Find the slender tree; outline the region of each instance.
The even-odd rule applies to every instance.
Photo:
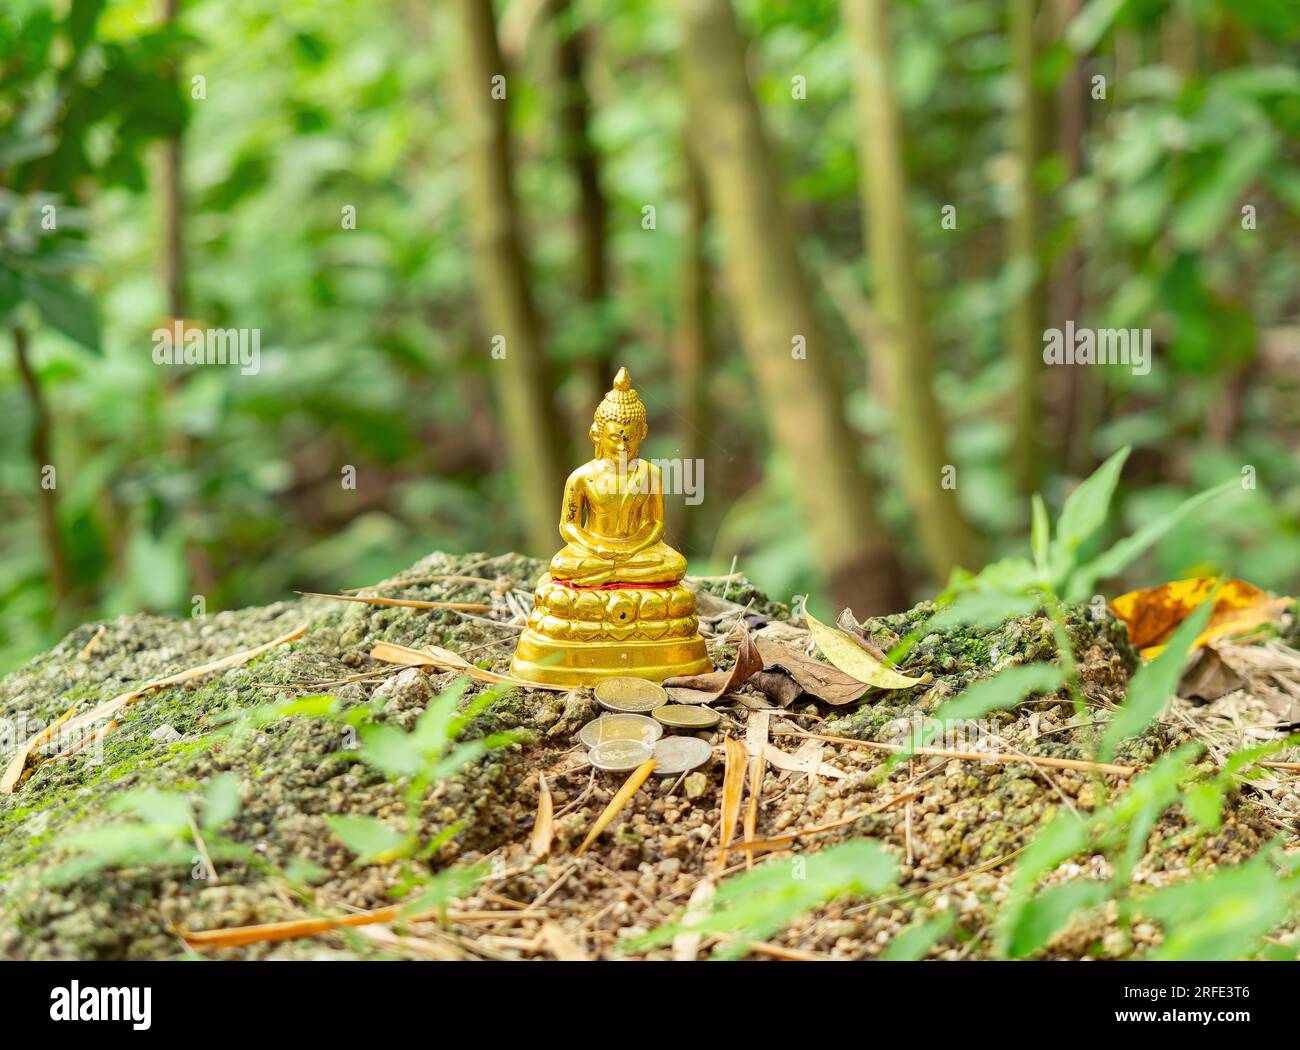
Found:
[[[892,416],[901,452],[901,480],[931,572],[942,581],[956,567],[975,568],[976,541],[957,503],[942,414],[932,388],[935,360],[918,271],[914,237],[908,227],[907,206],[908,191],[902,158],[901,124],[892,81],[889,28],[884,0],[843,0],[842,7],[854,44],[858,109],[862,126],[859,141],[864,236],[870,251],[877,313],[882,330],[881,351],[889,368]]]
[[[162,202],[162,271],[169,317],[183,320],[186,315],[186,280],[184,238],[184,191],[182,178],[183,156],[183,139],[181,131],[165,138],[161,145],[160,195]],[[178,16],[179,0],[163,0],[163,22],[169,27],[174,25]],[[179,70],[173,65],[167,69],[167,79],[172,90],[179,91]]]
[[[599,158],[591,136],[591,102],[585,79],[586,45],[574,22],[574,12],[570,0],[550,0],[550,15],[556,39],[555,54],[560,101],[559,108],[563,153],[577,188],[576,228],[579,295],[589,310],[596,312],[608,309],[609,269],[607,246],[608,202],[602,186]],[[607,339],[602,345],[587,347],[579,366],[579,392],[575,402],[584,413],[606,391],[613,376],[613,339]]]
[[[1009,36],[1014,97],[1010,115],[1010,136],[1015,162],[1015,187],[1007,231],[1007,256],[1013,271],[1019,279],[1007,317],[1007,342],[1014,363],[1013,440],[1011,463],[1015,479],[1023,492],[1037,490],[1041,471],[1041,402],[1039,386],[1042,358],[1042,200],[1036,181],[1036,171],[1042,154],[1041,95],[1034,74],[1038,50],[1035,35],[1039,0],[1008,0]]]
[[[688,207],[688,222],[680,267],[678,319],[673,342],[675,383],[677,399],[681,458],[690,461],[704,459],[712,439],[711,413],[709,401],[709,379],[716,356],[709,263],[705,244],[709,213],[703,176],[695,150],[688,142],[684,149],[683,173]],[[688,538],[699,533],[689,525],[699,523],[699,516],[689,515],[686,530]]]
[[[899,563],[875,510],[878,499],[873,479],[862,467],[859,443],[847,425],[831,373],[830,349],[816,313],[766,135],[745,69],[745,46],[728,0],[678,0],[684,23],[683,63],[690,114],[701,149],[699,158],[726,249],[725,273],[732,309],[776,446],[794,467],[809,537],[833,599],[870,613],[899,608],[906,602]]]
[[[494,341],[488,366],[497,390],[509,457],[521,497],[520,506],[531,552],[542,555],[555,546],[556,524],[564,475],[552,385],[544,355],[539,318],[529,284],[528,269],[512,174],[513,161],[508,122],[509,87],[499,47],[491,0],[458,0],[462,35],[459,61],[450,72],[465,133],[464,188],[472,247],[470,254],[482,327]]]
[[[52,443],[52,423],[49,408],[30,360],[28,333],[22,325],[16,325],[13,330],[17,368],[32,411],[32,425],[30,437],[30,453],[36,470],[41,473],[53,462]],[[68,598],[71,585],[69,561],[58,519],[58,499],[55,484],[41,484],[37,504],[41,537],[49,570],[52,601],[56,612]]]
[[[1072,368],[1061,370],[1060,412],[1054,438],[1056,461],[1068,471],[1077,475],[1085,474],[1090,467],[1089,441],[1100,406],[1102,389],[1087,369]],[[1066,177],[1072,181],[1083,174],[1083,142],[1088,123],[1089,87],[1085,67],[1086,56],[1075,57],[1061,79],[1056,92],[1056,149],[1062,160]],[[1084,255],[1077,230],[1070,230],[1068,245],[1053,269],[1050,297],[1051,324],[1063,330],[1067,320],[1078,321],[1083,307]],[[1055,11],[1057,35],[1063,37],[1066,29],[1082,9],[1082,0],[1056,0]]]

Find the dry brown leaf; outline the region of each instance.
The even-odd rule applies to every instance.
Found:
[[[725,759],[720,828],[719,868],[724,866],[727,846],[733,838],[739,814],[744,784],[747,756],[744,746],[729,735],[724,739]]]
[[[558,961],[569,962],[582,962],[589,961],[589,955],[567,935],[556,922],[545,922],[541,931],[542,939],[549,951]]]
[[[664,688],[671,688],[674,700],[679,703],[708,704],[737,689],[753,674],[763,668],[763,660],[748,629],[742,625],[735,663],[732,668],[699,675],[671,677],[663,682]]]
[[[367,596],[296,591],[299,595],[360,603],[376,606],[389,607],[401,607],[423,609],[444,609],[469,612],[490,612],[493,608],[490,604],[386,598],[375,596]]]
[[[413,923],[441,918],[441,911],[437,909],[403,916],[404,903],[367,911],[331,917],[316,917],[270,923],[196,931],[180,930],[181,936],[190,947],[202,949],[229,948],[308,937],[330,932],[340,927],[356,927],[398,921]],[[453,921],[470,921],[483,919],[512,918],[522,914],[507,912],[462,911],[447,909],[447,917]]]
[[[836,626],[849,638],[861,647],[876,660],[883,663],[887,661],[888,656],[874,641],[857,621],[851,609],[845,608],[837,617]]]
[[[656,763],[652,757],[631,773],[628,779],[611,800],[605,809],[597,819],[584,841],[574,855],[581,856],[614,818],[654,769]]]
[[[570,687],[544,684],[521,680],[477,667],[454,652],[432,645],[419,649],[381,641],[371,651],[370,658],[383,662],[419,667],[428,667],[468,674],[473,679],[493,684],[505,684],[525,688],[555,691],[568,691]]]
[[[788,707],[804,692],[797,682],[786,672],[779,670],[772,671],[759,671],[750,676],[749,683],[760,691],[771,700],[782,707]]]
[[[1208,702],[1241,688],[1246,684],[1245,679],[1226,663],[1215,649],[1208,647],[1202,649],[1185,672],[1178,688],[1178,696]]]
[[[95,633],[79,653],[77,659],[82,662],[87,661],[96,646],[106,633],[106,625],[101,624]]]
[[[786,753],[770,743],[765,746],[764,753],[767,760],[776,768],[792,772],[801,772],[825,776],[832,779],[846,779],[848,774],[841,770],[822,761],[821,757],[822,747],[820,741],[806,741],[795,754]]]
[[[752,839],[754,835],[765,767],[764,751],[768,743],[770,715],[767,711],[756,711],[749,715],[746,725],[745,747],[749,758],[749,804],[747,808],[744,823],[744,831],[746,839]],[[752,853],[746,856],[747,867],[752,867],[753,863]]]
[[[544,774],[539,773],[539,797],[538,808],[534,827],[530,841],[530,851],[532,856],[539,859],[546,856],[550,851],[554,836],[553,807],[552,794]]]
[[[773,640],[758,638],[756,642],[765,670],[778,668],[789,674],[799,685],[804,692],[833,705],[843,705],[859,699],[869,687],[842,671],[805,655]]]

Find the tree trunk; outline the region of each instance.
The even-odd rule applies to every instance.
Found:
[[[1102,390],[1086,368],[1066,368],[1061,370],[1059,425],[1055,431],[1056,463],[1070,474],[1083,477],[1089,470],[1092,459],[1089,440],[1094,428]],[[1063,159],[1067,180],[1080,178],[1083,170],[1083,140],[1088,124],[1089,84],[1085,69],[1086,56],[1076,56],[1062,78],[1058,91],[1056,148]],[[1051,292],[1051,325],[1062,330],[1070,319],[1080,324],[1083,307],[1084,260],[1079,234],[1076,229],[1071,231],[1069,246],[1056,265]],[[1082,0],[1056,0],[1057,35],[1061,36],[1082,8]]]
[[[936,361],[927,324],[912,232],[908,230],[906,180],[902,159],[902,139],[889,58],[891,44],[884,0],[843,0],[842,9],[850,30],[857,67],[857,98],[862,126],[859,138],[864,238],[869,246],[877,310],[884,337],[881,346],[890,374],[891,411],[901,453],[901,483],[914,518],[927,564],[937,580],[944,581],[954,567],[977,568],[976,541],[960,510],[954,489],[945,485],[944,469],[952,463],[946,445],[944,421],[932,387]]]
[[[675,379],[679,432],[679,456],[685,461],[704,460],[712,438],[708,380],[716,357],[710,288],[710,271],[705,245],[708,217],[708,207],[703,176],[695,151],[688,142],[683,151],[685,156],[684,170],[688,212],[688,222],[680,272],[678,322],[673,342]],[[688,543],[700,534],[698,514],[690,514],[683,524]]]
[[[798,494],[814,553],[833,599],[868,614],[901,608],[906,601],[898,559],[877,517],[875,483],[862,467],[859,440],[849,431],[832,377],[831,348],[822,334],[769,147],[745,69],[745,47],[728,0],[678,0],[684,23],[683,62],[689,106],[707,186],[726,246],[725,272],[733,311],[777,448],[803,484]]]
[[[1042,237],[1042,203],[1035,176],[1041,153],[1041,99],[1033,78],[1037,52],[1035,29],[1038,0],[1009,0],[1009,34],[1014,97],[1010,120],[1010,137],[1015,160],[1015,190],[1007,233],[1008,263],[1020,277],[1008,313],[1007,340],[1014,366],[1011,466],[1020,491],[1031,494],[1039,485],[1041,470],[1040,402],[1039,375],[1042,364],[1043,325],[1041,307],[1043,283],[1040,246]]]
[[[577,230],[578,290],[587,310],[597,312],[607,308],[609,278],[607,247],[608,204],[601,183],[598,157],[590,134],[591,104],[584,77],[584,44],[572,21],[573,11],[570,0],[551,0],[550,16],[557,38],[556,51],[563,153],[578,189]],[[599,346],[583,347],[583,355],[577,363],[579,393],[574,401],[586,414],[609,388],[613,378],[612,349],[616,339],[608,338]]]
[[[184,198],[182,176],[182,137],[179,132],[163,141],[161,149],[162,240],[162,272],[169,317],[182,320],[186,315],[186,280],[184,254],[183,225]],[[170,27],[176,22],[179,0],[163,0],[163,22]],[[169,87],[173,90],[179,90],[179,71],[173,68],[168,70]]]
[[[45,467],[52,464],[52,427],[50,414],[37,378],[30,362],[27,331],[21,326],[16,326],[13,331],[17,368],[33,413],[30,441],[30,453],[38,475],[43,475]],[[46,553],[53,606],[57,612],[69,596],[71,582],[69,563],[58,519],[56,488],[41,484],[37,502],[41,537]]]
[[[485,345],[489,371],[496,386],[507,449],[518,490],[529,552],[543,556],[557,547],[557,525],[564,478],[552,384],[543,351],[538,314],[532,297],[512,176],[512,152],[509,138],[507,98],[493,98],[493,77],[505,76],[490,0],[459,0],[462,28],[461,58],[450,74],[466,136],[464,187],[472,248],[470,253],[481,324],[488,339],[504,338],[504,357]],[[506,80],[497,83],[509,94]]]

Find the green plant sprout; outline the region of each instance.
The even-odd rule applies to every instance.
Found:
[[[463,742],[459,739],[470,722],[504,693],[498,686],[481,692],[458,709],[470,680],[463,676],[431,701],[410,733],[373,721],[373,707],[363,704],[342,711],[333,695],[313,695],[226,713],[216,734],[236,742],[273,723],[291,717],[310,717],[335,723],[353,730],[360,743],[354,754],[403,787],[404,828],[368,816],[335,814],[325,820],[360,865],[402,861],[402,876],[392,893],[397,896],[414,893],[403,914],[442,910],[449,901],[470,891],[484,873],[484,866],[454,866],[434,873],[429,865],[435,853],[465,826],[456,822],[424,840],[420,809],[431,788],[485,755],[522,739],[521,733],[503,732]],[[185,795],[149,789],[127,793],[110,805],[111,811],[133,813],[139,820],[112,823],[73,835],[65,844],[74,857],[45,876],[53,885],[67,884],[98,870],[135,867],[172,868],[193,866],[197,877],[216,878],[216,863],[236,860],[283,880],[300,895],[323,874],[316,865],[297,857],[281,871],[252,850],[223,836],[220,832],[240,811],[239,782],[235,774],[221,774],[208,781],[203,804],[197,815]]]
[[[259,864],[256,852],[225,837],[220,830],[238,814],[241,802],[238,776],[223,773],[208,780],[203,801],[198,813],[184,794],[148,788],[128,792],[107,804],[111,812],[132,814],[139,819],[112,823],[75,833],[63,843],[73,857],[44,875],[44,881],[53,886],[67,885],[100,870],[140,867],[165,869],[192,866],[196,878],[218,879],[216,863],[230,861]]]
[[[421,806],[431,788],[487,754],[527,738],[525,733],[506,731],[463,742],[459,739],[468,724],[508,690],[498,686],[482,691],[457,711],[470,679],[462,676],[432,701],[409,734],[394,726],[363,722],[358,729],[360,740],[357,756],[396,784],[404,784],[403,799],[405,827],[399,828],[371,816],[339,815],[326,818],[331,830],[357,857],[357,865],[402,861],[403,875],[393,893],[398,896],[418,891],[405,910],[408,915],[444,907],[449,900],[468,892],[484,873],[485,865],[455,866],[431,875],[427,862],[464,827],[463,821],[451,824],[427,839],[422,838]]]
[[[626,950],[639,950],[666,944],[682,933],[719,938],[721,942],[712,952],[711,959],[735,959],[748,955],[754,942],[763,941],[813,909],[836,900],[878,895],[898,882],[897,862],[883,846],[871,840],[855,839],[818,852],[783,860],[772,860],[720,883],[715,894],[703,905],[701,915],[664,925],[627,943]]]

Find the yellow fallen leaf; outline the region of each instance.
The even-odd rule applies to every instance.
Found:
[[[924,680],[906,676],[888,667],[873,657],[844,633],[819,621],[805,607],[804,614],[813,638],[829,662],[841,671],[864,684],[883,689],[901,689],[920,684]]]
[[[718,863],[719,868],[724,867],[727,847],[734,835],[742,798],[747,760],[747,752],[744,746],[734,738],[727,736],[724,742],[725,759],[720,828],[720,849]]]
[[[655,760],[651,758],[635,769],[598,818],[579,848],[574,855],[580,857],[599,836],[655,768]]]
[[[1110,607],[1128,628],[1130,639],[1147,660],[1159,655],[1171,634],[1208,597],[1219,582],[1217,578],[1203,577],[1172,582],[1127,593],[1113,600]],[[1193,643],[1193,648],[1201,647],[1214,640],[1239,635],[1276,620],[1291,603],[1292,599],[1276,597],[1240,579],[1230,579],[1223,582],[1218,592],[1211,617],[1205,629]]]
[[[550,851],[554,835],[552,794],[544,774],[539,773],[539,804],[534,827],[530,840],[530,852],[535,859],[545,857]]]

